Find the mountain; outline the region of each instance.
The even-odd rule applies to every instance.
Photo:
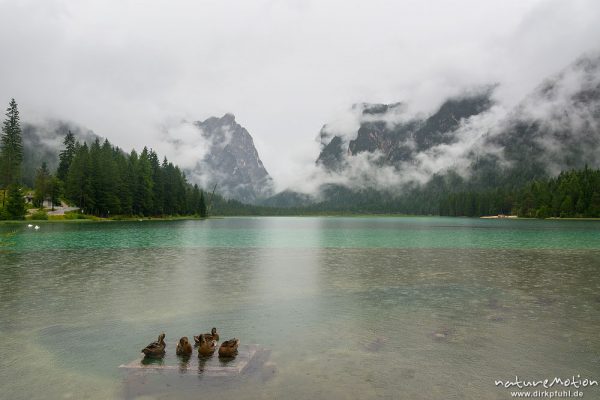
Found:
[[[346,156],[351,157],[361,153],[378,153],[377,164],[382,165],[397,165],[414,160],[417,154],[443,144],[449,144],[455,141],[454,131],[468,118],[489,110],[493,103],[491,99],[492,89],[486,88],[479,91],[447,100],[432,114],[426,117],[413,117],[397,122],[390,121],[390,112],[402,116],[402,102],[389,105],[364,103],[353,107],[355,109],[359,108],[361,122],[354,139],[345,144],[340,136],[334,135],[329,142],[325,144],[316,162],[327,169],[339,171],[344,169],[344,162],[349,160]],[[320,135],[322,140],[327,138],[329,128],[326,124],[322,129]]]
[[[220,118],[214,117],[209,118],[204,121],[196,121],[193,125],[199,130],[202,137],[205,141],[206,153],[189,172],[191,179],[200,181],[208,189],[217,183],[217,192],[228,198],[232,198],[247,203],[254,203],[258,200],[270,196],[273,192],[273,183],[261,160],[255,147],[252,137],[246,129],[236,122],[234,115],[229,113]]]
[[[338,135],[331,136],[327,125],[320,131],[324,146],[316,162],[327,171],[343,174],[357,173],[352,165],[360,154],[367,154],[369,163],[361,168],[393,167],[399,177],[417,176],[422,179],[413,178],[419,184],[436,175],[443,175],[453,171],[475,185],[487,186],[557,175],[561,171],[572,168],[595,167],[600,166],[600,66],[600,56],[588,56],[581,58],[555,76],[547,79],[532,93],[511,110],[500,112],[493,99],[494,86],[448,99],[432,114],[423,117],[391,118],[390,112],[401,108],[401,102],[390,105],[361,104],[360,126],[350,140]]]
[[[310,179],[321,182],[320,190],[312,199],[319,210],[350,210],[422,213],[437,213],[441,203],[451,193],[484,193],[504,204],[491,208],[511,211],[505,203],[508,195],[535,180],[547,180],[568,169],[600,168],[600,55],[587,55],[580,58],[557,74],[544,80],[538,87],[513,107],[507,108],[495,100],[496,84],[443,100],[439,108],[427,115],[411,115],[406,112],[406,103],[353,105],[352,109],[359,122],[354,132],[336,132],[336,125],[325,124],[320,132],[322,148],[316,162],[321,172]],[[283,200],[290,199],[290,205],[296,206],[298,195],[289,189],[284,195],[276,198],[275,204],[283,206]]]
[[[222,118],[212,117],[202,121],[196,121],[192,125],[200,137],[198,160],[194,167],[185,171],[188,178],[192,183],[199,183],[206,190],[211,189],[217,183],[217,192],[229,198],[248,203],[254,203],[273,194],[273,183],[261,160],[255,147],[251,136],[246,129],[236,122],[233,114],[225,114]],[[65,121],[47,121],[43,123],[22,123],[24,157],[23,180],[26,185],[33,186],[36,171],[45,161],[52,172],[57,168],[59,151],[63,148],[63,140],[69,129],[79,141],[91,143],[99,137],[92,131]],[[171,140],[176,144],[177,149],[190,144],[181,142],[177,137]]]
[[[500,156],[487,157],[487,162],[491,162],[500,168],[502,164],[506,165],[505,169],[522,179],[530,179],[548,176],[555,176],[568,169],[600,166],[600,88],[600,55],[582,57],[556,75],[547,79],[518,105],[502,122],[499,133],[488,138],[485,145],[502,149]],[[473,170],[477,171],[477,165],[473,165]]]
[[[26,122],[22,123],[23,153],[23,180],[26,185],[33,188],[36,170],[40,167],[43,162],[46,162],[50,171],[55,171],[58,165],[58,156],[59,152],[63,147],[63,141],[66,134],[70,131],[75,135],[76,139],[82,142],[92,143],[98,137],[94,132],[65,121],[52,120],[42,123],[30,123]]]
[[[314,203],[314,199],[308,194],[300,193],[290,190],[285,190],[262,200],[258,204],[262,206],[269,207],[302,207],[307,206]]]

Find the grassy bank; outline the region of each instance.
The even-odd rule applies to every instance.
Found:
[[[173,221],[192,220],[219,219],[233,217],[338,217],[361,218],[417,218],[440,217],[435,215],[386,214],[331,213],[320,212],[312,214],[305,213],[299,214],[249,215],[216,215],[205,218],[190,216],[141,217],[131,216],[116,216],[108,218],[104,218],[91,215],[78,214],[75,216],[67,214],[63,215],[50,215],[45,219],[38,219],[28,218],[24,220],[10,220],[0,221],[0,224],[58,223],[77,223],[100,222],[132,222],[155,221]],[[542,219],[523,217],[514,217],[512,218],[487,218],[487,220],[531,220],[578,221],[600,221],[600,218],[577,218],[573,217],[565,218],[554,217]],[[479,217],[472,217],[460,216],[448,218],[460,218],[483,219]]]
[[[138,221],[138,222],[145,221],[165,221],[188,220],[201,220],[206,218],[191,216],[176,216],[154,217],[114,216],[116,217],[105,218],[89,215],[78,214],[76,217],[65,215],[50,215],[43,219],[37,219],[29,217],[23,220],[4,220],[0,221],[0,224],[19,224],[42,223],[76,223],[99,222],[110,222],[127,221],[131,222]]]

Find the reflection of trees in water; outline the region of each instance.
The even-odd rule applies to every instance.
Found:
[[[10,252],[11,247],[15,246],[15,242],[14,239],[17,234],[17,230],[10,230],[12,231],[4,232],[0,233],[0,254],[7,254],[11,252],[11,250]]]

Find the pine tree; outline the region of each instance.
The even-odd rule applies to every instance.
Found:
[[[53,211],[56,204],[60,204],[60,197],[62,192],[63,182],[56,176],[51,176],[49,182],[48,190],[48,194],[50,199],[52,210]]]
[[[77,142],[75,153],[67,175],[67,181],[65,189],[65,194],[68,199],[83,210],[87,211],[95,209],[95,201],[92,190],[90,168],[90,159],[87,144],[80,145]]]
[[[43,162],[41,167],[37,170],[35,180],[35,187],[34,204],[38,207],[43,207],[43,203],[49,195],[50,183],[51,177],[49,171],[45,162]]]
[[[155,215],[162,215],[164,212],[164,181],[163,172],[157,155],[154,151],[150,151],[149,156],[152,171],[153,189],[152,195],[153,213]]]
[[[200,188],[187,182],[184,172],[165,159],[161,165],[155,152],[146,148],[139,154],[133,149],[128,156],[106,139],[102,144],[97,140],[90,146],[74,143],[73,156],[69,164],[64,184],[65,198],[81,208],[86,213],[101,216],[132,215],[146,216],[161,215],[206,215],[206,205]],[[57,201],[61,191],[61,180],[49,176],[48,188],[45,192],[44,198],[50,196]]]
[[[72,132],[69,130],[64,139],[63,143],[65,147],[59,154],[59,165],[57,171],[57,177],[65,183],[67,177],[68,171],[75,153],[75,138]]]
[[[148,149],[145,146],[137,161],[136,166],[136,187],[134,193],[134,212],[139,215],[148,216],[152,214],[152,195],[153,191],[152,170],[151,164],[150,162]]]
[[[207,207],[203,191],[200,191],[199,209],[199,213],[200,217],[204,218],[207,217]]]
[[[2,134],[0,142],[1,146],[0,155],[1,162],[0,169],[0,183],[5,187],[15,183],[19,183],[21,172],[21,166],[23,159],[23,148],[20,124],[19,117],[19,113],[16,101],[12,99],[6,112],[6,118],[2,127]]]
[[[0,187],[7,188],[14,184],[18,184],[20,181],[23,156],[23,148],[18,107],[16,101],[12,98],[6,113],[6,118],[2,127],[2,134],[0,138]],[[8,190],[3,191],[2,206],[4,206]],[[12,188],[20,194],[20,188]]]
[[[21,189],[19,185],[15,183],[8,186],[7,193],[6,205],[2,214],[2,219],[16,220],[20,220],[24,219],[26,213],[25,202]]]

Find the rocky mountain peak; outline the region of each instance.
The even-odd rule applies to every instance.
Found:
[[[191,172],[192,176],[200,177],[203,184],[207,187],[217,184],[217,191],[227,197],[254,204],[258,199],[271,195],[273,190],[272,180],[261,161],[253,141],[252,137],[246,129],[235,121],[235,116],[229,112],[221,117],[211,117],[203,121],[197,121],[193,124],[199,129],[202,136],[206,140],[208,148],[204,158],[197,163],[195,168]]]
[[[405,108],[405,104],[400,102],[391,104],[377,104],[361,103],[352,107],[361,111],[361,122],[354,138],[345,142],[341,136],[335,136],[325,143],[316,163],[322,165],[327,169],[340,171],[344,166],[344,159],[362,153],[369,153],[378,154],[380,164],[393,165],[412,160],[416,154],[438,145],[451,143],[455,139],[453,133],[467,119],[488,110],[492,105],[491,94],[494,87],[486,87],[479,90],[448,99],[433,113],[424,117],[411,117],[398,118]],[[321,135],[321,139],[327,139],[326,130],[328,126],[324,126]]]

